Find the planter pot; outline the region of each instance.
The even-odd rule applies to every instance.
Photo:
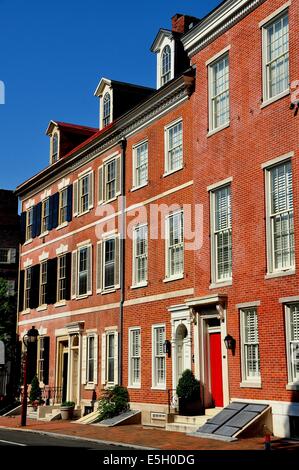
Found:
[[[64,406],[63,405],[60,409],[61,415],[62,420],[68,420],[72,419],[73,415],[74,407]]]
[[[185,416],[193,416],[202,415],[203,413],[203,407],[201,402],[200,399],[191,399],[179,398],[179,414]]]

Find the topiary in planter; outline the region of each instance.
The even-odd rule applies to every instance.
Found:
[[[65,420],[70,419],[72,419],[73,415],[74,408],[75,406],[75,402],[71,401],[64,401],[60,406],[61,419]]]
[[[179,380],[176,391],[177,395],[179,399],[179,413],[182,415],[197,415],[202,414],[203,410],[200,398],[200,383],[195,377],[192,371],[188,369],[186,369]]]
[[[40,404],[41,400],[41,390],[39,386],[39,381],[37,376],[35,375],[32,380],[31,383],[31,387],[29,397],[29,401],[31,405],[35,408],[37,408],[38,404]]]

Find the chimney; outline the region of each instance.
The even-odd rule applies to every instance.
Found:
[[[186,32],[190,29],[201,20],[197,18],[192,16],[185,15],[178,13],[172,17],[172,31],[178,33],[182,33],[182,34]]]

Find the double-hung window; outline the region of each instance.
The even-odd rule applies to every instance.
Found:
[[[132,387],[140,387],[141,383],[141,332],[139,328],[136,328],[129,330],[129,385]]]
[[[137,188],[147,184],[148,180],[148,142],[144,142],[137,145],[133,148],[133,160],[134,164],[133,173],[133,188]]]
[[[166,279],[177,278],[183,277],[184,271],[184,224],[183,211],[178,211],[180,212],[173,213],[167,216],[166,221]]]
[[[107,126],[111,121],[111,98],[109,93],[107,92],[106,92],[103,98],[103,118],[102,122],[103,124],[102,126],[103,128]]]
[[[82,295],[86,295],[87,293],[88,270],[88,249],[87,247],[83,247],[79,249],[78,254],[78,292],[79,296]]]
[[[87,375],[87,381],[88,383],[92,383],[94,382],[94,378],[95,358],[95,343],[96,337],[94,336],[87,336],[87,371],[86,369]]]
[[[32,239],[33,233],[33,207],[32,207],[26,211],[26,241],[28,241]]]
[[[166,384],[166,360],[164,351],[165,333],[165,326],[153,326],[152,338],[153,344],[152,343],[153,361],[153,371],[152,375],[153,383],[153,387],[160,388],[164,388]]]
[[[98,204],[111,201],[121,194],[121,159],[120,155],[116,155],[108,158],[98,169]]]
[[[47,289],[47,282],[48,264],[46,260],[45,262],[41,263],[40,268],[40,280],[39,299],[39,305],[45,305],[46,303]]]
[[[104,290],[106,289],[115,288],[115,279],[116,259],[115,238],[111,238],[104,241]]]
[[[161,86],[162,86],[168,82],[171,78],[171,49],[169,45],[166,45],[163,50],[161,56]]]
[[[286,306],[286,327],[287,345],[287,349],[289,380],[288,380],[290,384],[299,384],[299,303],[295,303]]]
[[[51,159],[51,163],[55,163],[58,159],[58,134],[56,133],[55,132],[52,138],[52,144]]]
[[[137,286],[139,285],[143,285],[147,283],[147,272],[148,250],[148,232],[147,225],[141,225],[134,228],[133,243],[133,285]]]
[[[48,231],[49,226],[50,210],[50,199],[48,198],[42,201],[42,209],[41,228],[41,232],[42,234]]]
[[[59,194],[59,225],[61,225],[67,222],[68,201],[68,188],[64,188],[66,189],[61,190]]]
[[[0,263],[3,264],[12,264],[16,263],[16,249],[12,248],[0,248]]]
[[[25,280],[24,299],[24,307],[26,310],[30,308],[30,295],[31,289],[32,273],[32,269],[33,268],[29,267],[25,270]]]
[[[258,321],[258,316],[256,308],[246,308],[241,310],[241,328],[242,350],[242,378],[243,382],[253,382],[258,384],[260,381],[260,361],[259,344]]]
[[[267,216],[268,240],[268,272],[274,272],[285,271],[295,267],[294,238],[293,200],[292,179],[292,169],[290,160],[266,170]]]
[[[182,120],[179,121],[165,128],[165,173],[167,174],[175,171],[183,167],[183,125]]]
[[[284,12],[269,23],[263,26],[263,66],[264,100],[266,101],[276,97],[289,90],[289,28],[288,13]]]
[[[212,131],[224,127],[229,124],[230,115],[229,94],[229,57],[227,53],[210,64],[209,65],[209,115],[209,130]]]
[[[87,211],[88,210],[89,194],[89,179],[88,174],[81,179],[79,183],[80,187],[80,213],[83,213]]]
[[[211,192],[212,233],[212,278],[213,282],[218,282],[230,280],[232,277],[232,227],[231,204],[231,189],[229,185],[218,188]]]
[[[119,240],[119,235],[117,234],[112,236],[105,238],[97,244],[97,279],[96,283],[97,287],[97,293],[113,290],[119,288],[119,277],[120,273],[119,254],[120,245]]]
[[[106,376],[108,384],[111,383],[113,384],[115,381],[115,354],[117,354],[117,351],[115,351],[115,334],[118,334],[114,332],[108,332],[106,336]]]
[[[66,299],[67,280],[66,277],[66,255],[63,255],[58,257],[58,277],[57,282],[58,280],[57,291],[57,298],[58,302]]]
[[[73,182],[73,215],[76,216],[83,214],[87,212],[93,208],[94,179],[93,172],[87,170],[83,174],[79,175],[79,179]],[[65,214],[64,213],[68,211],[63,208],[68,201],[65,201],[62,206],[62,201],[60,198],[60,208],[63,209],[62,214],[60,211],[60,216]]]
[[[93,294],[92,293],[92,245],[88,244],[81,245],[78,249],[72,252],[72,267],[71,290],[71,298],[74,299]]]

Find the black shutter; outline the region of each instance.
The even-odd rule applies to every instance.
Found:
[[[50,337],[46,336],[44,337],[43,338],[43,343],[44,349],[43,353],[44,365],[44,372],[42,380],[45,385],[48,385],[49,381],[49,357],[50,341]]]
[[[72,219],[72,210],[73,192],[73,186],[71,185],[69,185],[67,189],[67,220],[69,223]]]
[[[59,193],[54,193],[50,198],[50,215],[48,225],[48,230],[50,230],[57,227],[58,226],[58,222],[59,202]]]
[[[40,201],[33,209],[33,222],[32,237],[34,238],[40,235],[41,231],[41,222],[42,208],[42,204]]]
[[[36,265],[32,267],[31,268],[31,273],[32,277],[31,279],[30,300],[29,304],[30,309],[34,309],[38,307],[39,305],[39,297],[40,277],[40,265]]]
[[[22,245],[25,241],[26,237],[26,212],[22,212],[21,215],[20,220],[20,224],[21,240]]]
[[[56,302],[57,287],[57,258],[52,259],[48,260],[47,265],[47,281],[46,298],[46,302],[48,305],[53,304]]]
[[[66,256],[66,287],[65,300],[70,300],[71,296],[71,281],[72,273],[71,275],[72,254],[70,253],[68,253],[64,256]]]
[[[23,270],[20,271],[19,288],[19,312],[23,311],[24,307],[24,287],[25,271]]]

